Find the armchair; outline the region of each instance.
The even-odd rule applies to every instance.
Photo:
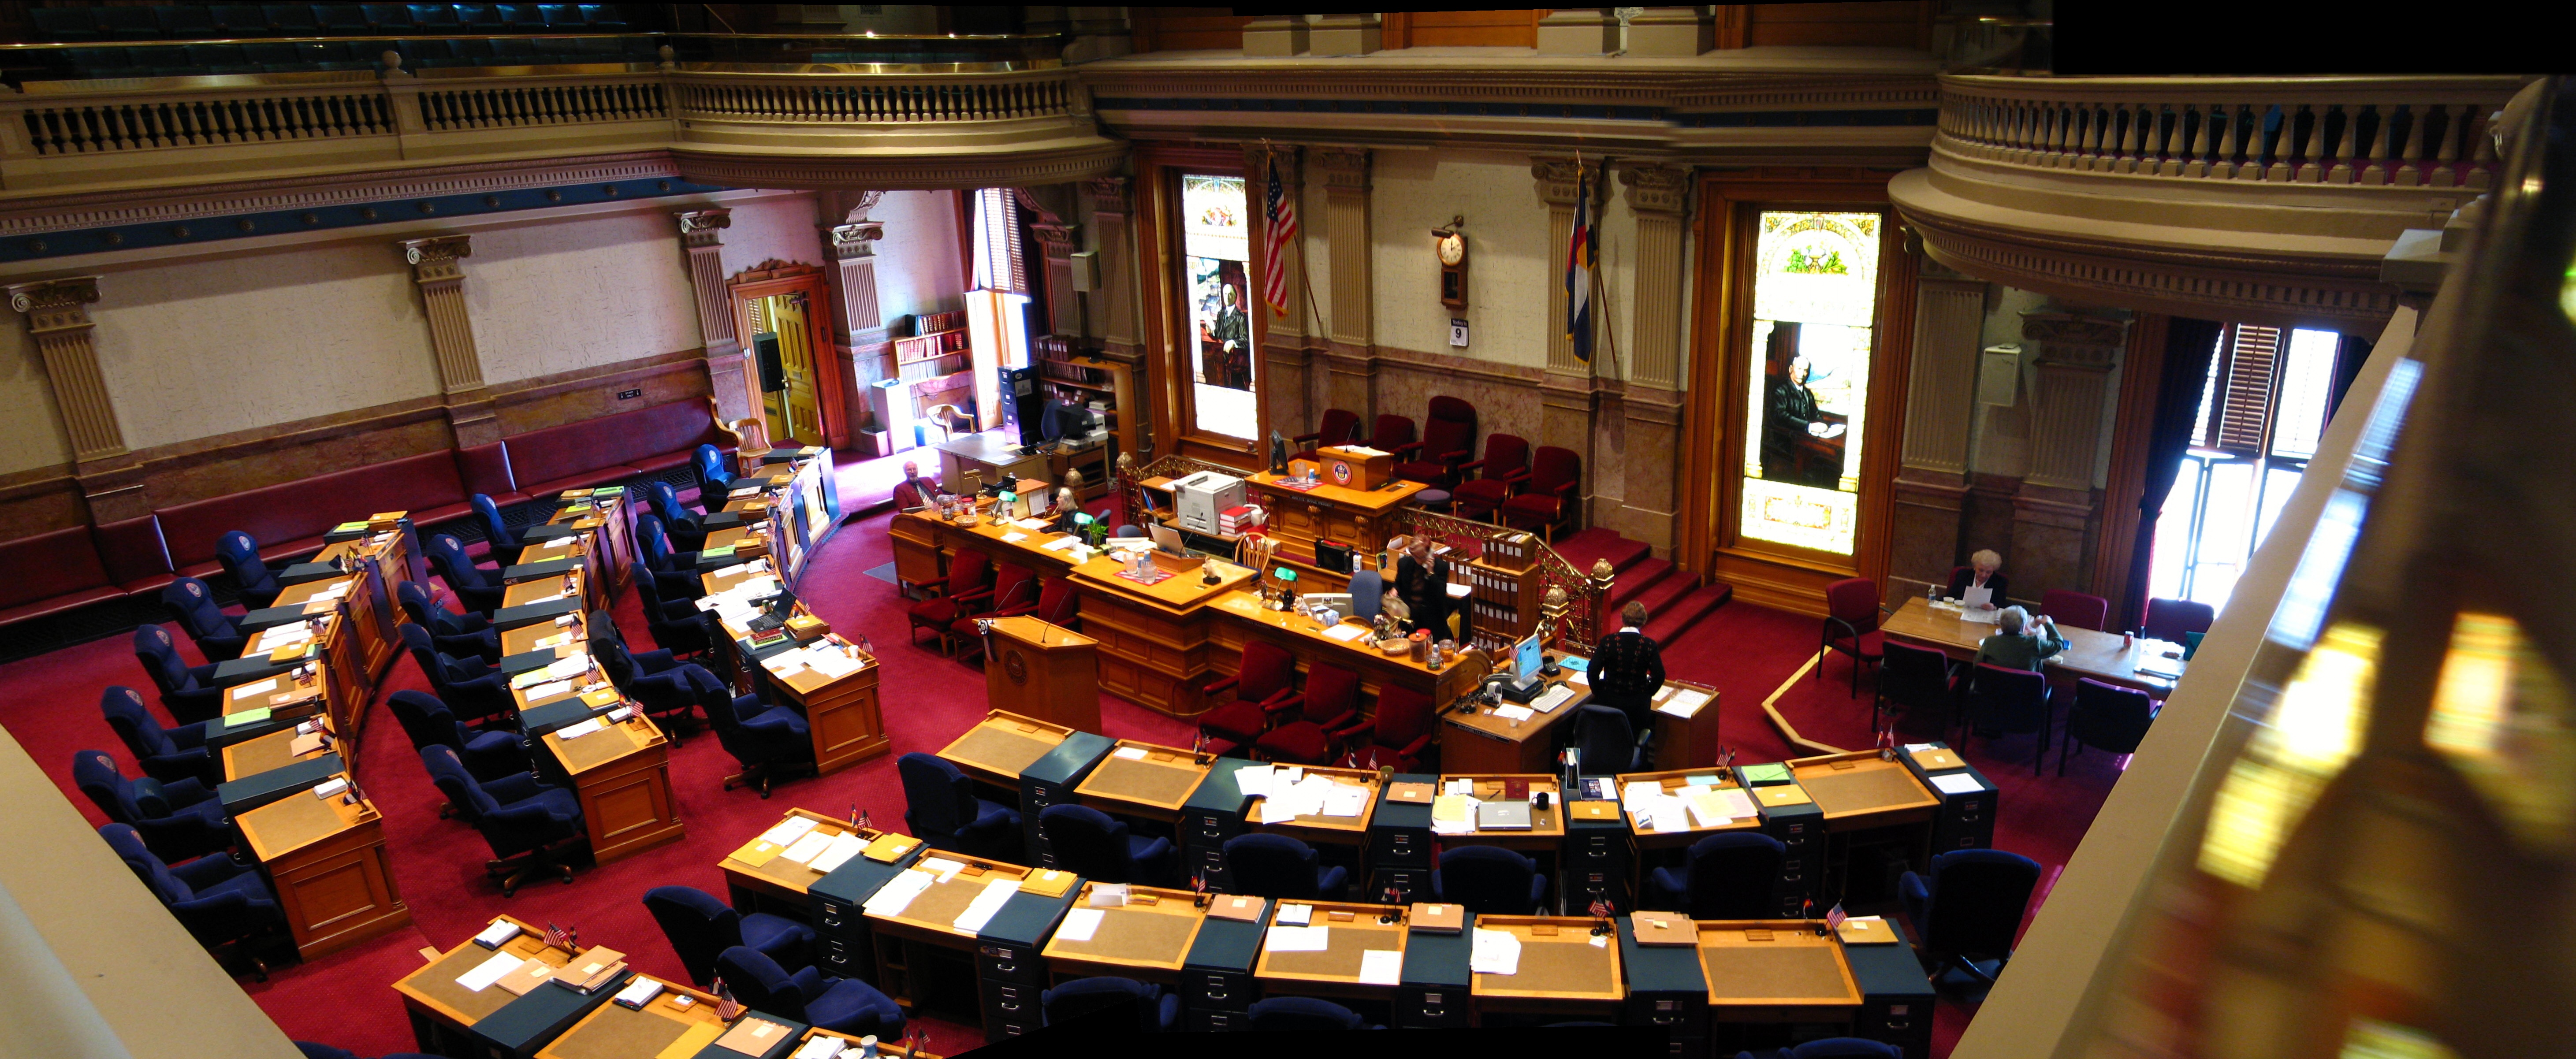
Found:
[[[182,724],[194,724],[217,718],[224,712],[223,691],[213,684],[215,663],[190,667],[179,656],[169,632],[159,624],[146,624],[137,629],[133,642],[134,652],[140,664],[157,688],[162,704],[173,720]]]
[[[1005,611],[1023,613],[1034,608],[1039,596],[1039,579],[1035,571],[1016,563],[997,563],[995,582],[990,590],[971,602],[961,599],[958,616],[951,624],[949,631],[960,643],[957,657],[980,656],[983,650],[983,640],[975,625],[976,619],[1002,616]]]
[[[531,771],[531,766],[522,734],[506,728],[476,732],[457,720],[446,704],[430,693],[409,689],[393,692],[386,702],[418,751],[439,745],[455,750],[470,774],[480,782]]]
[[[486,494],[476,493],[469,496],[469,502],[485,535],[489,555],[499,566],[504,567],[517,563],[525,545],[519,534],[508,529],[506,522],[492,498]]]
[[[1461,481],[1450,489],[1460,516],[1491,518],[1531,475],[1530,447],[1526,439],[1516,435],[1495,433],[1487,435],[1484,459],[1460,465],[1457,469],[1461,474],[1471,471],[1478,472],[1478,478]]]
[[[1132,834],[1127,824],[1088,806],[1064,804],[1047,807],[1039,813],[1039,829],[1060,866],[1092,881],[1146,885],[1170,885],[1177,852],[1171,838],[1148,838]]]
[[[653,508],[663,521],[664,530],[673,546],[678,550],[692,552],[701,550],[707,533],[698,516],[691,513],[680,503],[675,492],[667,482],[653,481],[646,488],[646,493]]]
[[[1205,685],[1204,693],[1212,699],[1230,690],[1234,699],[1201,715],[1200,730],[1214,753],[1225,754],[1254,743],[1280,715],[1303,704],[1294,686],[1294,659],[1283,649],[1255,639],[1244,644],[1237,673]]]
[[[127,686],[111,686],[102,693],[100,704],[103,716],[150,777],[165,783],[193,780],[209,785],[223,781],[219,758],[204,742],[204,722],[184,724],[166,730],[146,709],[138,692]]]
[[[272,605],[282,589],[260,556],[257,542],[245,532],[234,530],[220,535],[216,547],[217,559],[238,586],[240,597],[248,609],[262,609]]]
[[[486,862],[487,875],[499,879],[504,897],[512,896],[522,881],[540,871],[559,874],[567,885],[572,881],[573,869],[559,858],[563,848],[587,841],[578,798],[571,790],[549,786],[524,773],[486,782],[475,780],[452,748],[433,746],[419,751],[423,765],[461,817],[483,835],[495,858]]]
[[[1361,421],[1357,414],[1343,409],[1335,408],[1325,410],[1316,432],[1294,436],[1291,440],[1302,447],[1291,459],[1314,460],[1318,458],[1318,450],[1323,447],[1346,445],[1356,440]]]
[[[1382,413],[1375,418],[1372,431],[1365,443],[1366,447],[1392,453],[1415,441],[1415,425],[1409,417]]]
[[[689,674],[693,670],[704,675],[706,671],[694,663],[678,662],[670,650],[655,650],[638,654],[630,651],[608,610],[598,610],[588,615],[589,651],[593,661],[625,698],[638,704],[643,712],[657,720],[676,746],[683,741],[679,723],[690,718],[699,703],[697,686]]]
[[[1906,871],[1899,881],[1899,899],[1917,939],[1918,954],[1938,975],[1954,968],[1981,982],[1990,984],[2012,956],[2013,944],[2042,871],[2037,861],[2005,851],[1989,849],[1965,849],[1946,852],[1931,858],[1928,876]]]
[[[1016,810],[976,797],[971,780],[952,764],[937,756],[916,751],[902,755],[897,764],[907,803],[904,819],[911,831],[935,849],[1008,860],[1020,856],[1022,817]]]
[[[1358,703],[1359,677],[1354,673],[1338,666],[1318,665],[1311,668],[1299,699],[1299,717],[1261,733],[1255,740],[1255,749],[1270,760],[1311,765],[1327,765],[1350,731],[1361,725]]]
[[[1824,621],[1815,678],[1820,682],[1823,676],[1822,655],[1828,650],[1852,657],[1851,694],[1856,696],[1858,676],[1865,666],[1878,662],[1883,655],[1884,634],[1879,631],[1882,613],[1878,584],[1869,578],[1849,578],[1833,582],[1826,589],[1828,614]]]
[[[501,606],[505,587],[499,582],[498,569],[487,569],[476,564],[467,556],[464,545],[451,534],[433,534],[426,548],[429,562],[464,608],[485,617]]]
[[[1551,543],[1557,532],[1571,527],[1582,507],[1579,489],[1581,478],[1581,457],[1573,451],[1555,446],[1542,446],[1535,450],[1532,473],[1519,493],[1504,501],[1498,511],[1502,523],[1515,528],[1543,533]]]
[[[499,633],[480,615],[455,613],[440,605],[425,586],[410,581],[397,583],[395,594],[397,602],[411,620],[429,632],[433,646],[441,652],[460,657],[479,657],[488,663],[497,663],[501,655]]]
[[[673,652],[675,657],[700,655],[710,651],[722,636],[716,629],[714,616],[685,601],[667,602],[652,576],[634,579],[649,634],[657,647]]]
[[[966,607],[990,597],[992,590],[986,583],[990,560],[986,554],[977,550],[960,550],[953,558],[941,594],[911,604],[908,609],[909,634],[917,644],[917,632],[926,627],[939,636],[943,654],[949,654],[949,640],[954,635],[953,626],[966,612]]]
[[[661,928],[693,983],[703,987],[711,983],[716,957],[727,948],[746,946],[785,964],[801,968],[811,964],[809,952],[818,935],[811,926],[766,913],[741,913],[715,896],[692,886],[669,885],[649,889],[641,900]]]
[[[714,444],[701,444],[693,451],[692,466],[698,489],[698,502],[701,510],[710,512],[721,510],[736,478],[727,466],[723,452]]]
[[[1308,844],[1286,835],[1255,831],[1226,840],[1220,848],[1230,876],[1229,890],[1276,899],[1339,901],[1345,899],[1349,873],[1344,866],[1319,866],[1317,852]]]
[[[1438,396],[1430,400],[1421,440],[1394,449],[1399,461],[1393,470],[1397,478],[1427,483],[1439,489],[1451,489],[1458,483],[1461,464],[1473,453],[1478,418],[1474,406],[1456,397]]]
[[[153,894],[200,943],[211,951],[231,945],[241,954],[250,942],[282,932],[286,924],[279,904],[256,868],[242,865],[223,855],[204,856],[173,866],[150,851],[135,828],[118,822],[101,826],[98,833]],[[259,978],[266,979],[266,965],[254,956],[249,960]]]
[[[721,745],[744,769],[724,779],[725,791],[743,785],[754,785],[763,799],[770,798],[772,782],[786,774],[814,771],[815,752],[807,719],[794,708],[774,705],[757,693],[737,697],[717,678],[703,668],[692,665],[683,668]]]
[[[250,638],[215,602],[209,586],[198,578],[181,576],[162,590],[161,599],[167,612],[191,638],[210,663],[238,658]]]
[[[1425,755],[1431,752],[1434,732],[1433,702],[1426,693],[1390,683],[1381,690],[1375,715],[1349,728],[1345,736],[1346,743],[1366,739],[1372,744],[1366,766],[1392,765],[1399,773],[1422,772]]]
[[[698,552],[676,553],[671,550],[660,518],[648,512],[637,515],[635,524],[636,547],[641,565],[666,600],[693,600],[704,595],[704,584],[696,572]]]
[[[458,717],[466,718],[487,729],[496,723],[510,723],[516,715],[516,701],[510,692],[507,673],[485,665],[479,657],[460,659],[442,653],[433,646],[429,632],[418,624],[405,623],[398,626],[398,632],[435,695]]]
[[[229,818],[210,787],[191,778],[165,784],[149,778],[138,780],[126,778],[105,751],[83,750],[74,753],[72,769],[76,785],[115,823],[133,826],[151,852],[168,862],[224,851],[233,843]]]
[[[745,945],[725,949],[716,956],[714,969],[745,1006],[851,1036],[873,1036],[887,1041],[900,1037],[906,1021],[897,1003],[863,981],[825,976],[817,968],[807,967],[791,975],[767,955]]]

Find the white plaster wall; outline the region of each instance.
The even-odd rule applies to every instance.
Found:
[[[658,209],[476,231],[465,290],[486,382],[495,384],[590,368],[697,347],[701,342],[685,260],[669,210]]]
[[[726,278],[771,261],[820,266],[824,261],[815,196],[808,192],[726,203],[731,210],[730,225],[722,233],[721,261]]]
[[[283,423],[434,394],[440,390],[434,356],[409,267],[385,242],[371,241],[254,253],[111,273],[101,280],[102,300],[92,308],[100,366],[129,448],[141,448]]]
[[[1970,465],[1974,472],[2019,478],[2028,472],[2029,403],[2036,376],[2032,345],[2021,339],[2022,313],[2039,310],[2047,300],[2046,295],[1998,285],[1988,303],[1989,307],[1980,336],[1980,350],[1999,345],[2019,345],[2024,347],[2014,404],[2007,406],[1979,404],[1974,415]]]
[[[898,317],[963,308],[960,246],[954,191],[889,191],[867,216],[884,224],[884,235],[875,245],[881,318],[890,324]]]
[[[23,326],[0,327],[0,367],[0,474],[65,464],[71,461],[71,451],[40,353]]]
[[[1547,360],[1549,285],[1562,283],[1562,273],[1551,267],[1547,208],[1538,196],[1527,156],[1494,152],[1401,151],[1375,151],[1371,176],[1371,223],[1375,342],[1380,345],[1522,366],[1543,366]],[[1470,254],[1468,307],[1457,311],[1439,302],[1439,268],[1430,232],[1463,213]],[[1463,351],[1447,345],[1451,318],[1468,319],[1472,344]]]

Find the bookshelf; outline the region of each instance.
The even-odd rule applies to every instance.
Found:
[[[1527,533],[1511,533],[1484,541],[1481,554],[1463,566],[1463,577],[1471,592],[1467,598],[1473,630],[1470,643],[1490,649],[1507,646],[1537,630],[1542,616],[1540,607],[1544,577],[1537,558],[1538,539]]]
[[[970,354],[963,310],[920,314],[914,318],[914,336],[895,339],[893,343],[899,378],[908,383],[936,380],[968,370]]]
[[[1134,370],[1129,365],[1075,350],[1069,342],[1058,336],[1046,336],[1035,341],[1035,359],[1041,381],[1051,390],[1049,396],[1063,403],[1080,405],[1103,404],[1113,447],[1106,459],[1113,465],[1117,453],[1137,453],[1137,432]]]

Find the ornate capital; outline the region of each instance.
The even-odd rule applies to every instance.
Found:
[[[710,208],[710,209],[675,212],[684,246],[691,249],[721,245],[721,231],[730,226],[730,210],[726,208]]]
[[[1078,242],[1078,225],[1070,223],[1055,223],[1035,222],[1028,226],[1050,257],[1057,257],[1070,252]]]
[[[1299,145],[1252,142],[1242,146],[1249,180],[1256,186],[1266,188],[1267,167],[1275,161],[1278,167],[1282,184],[1292,186],[1299,184],[1302,171],[1300,166],[1303,149]]]
[[[2023,312],[2022,338],[2040,345],[2040,360],[2059,365],[2107,370],[2125,347],[2130,320],[2063,312]]]
[[[1601,194],[1602,160],[1597,158],[1565,158],[1541,157],[1533,159],[1531,171],[1541,198],[1547,205],[1571,207],[1575,203],[1579,177],[1588,178],[1596,201]]]
[[[846,220],[853,222],[867,220],[867,214],[879,204],[886,193],[882,190],[868,190],[857,193],[855,197],[849,200],[852,204],[845,216]]]
[[[425,283],[460,280],[463,276],[461,261],[471,254],[470,236],[460,234],[399,241],[395,244],[402,250],[405,261],[414,268],[416,282]]]
[[[1619,170],[1619,181],[1627,188],[1626,197],[1632,212],[1682,214],[1687,204],[1691,170],[1685,167],[1646,164],[1625,166]]]
[[[1314,155],[1324,170],[1327,189],[1340,190],[1367,190],[1369,186],[1370,152],[1365,148],[1319,148]]]
[[[883,223],[874,221],[860,221],[828,229],[829,255],[836,260],[845,260],[872,256],[873,252],[868,244],[883,238]]]
[[[30,332],[37,335],[74,328],[86,328],[92,325],[85,306],[99,301],[98,276],[81,276],[13,285],[6,288],[11,308],[26,315]]]
[[[1126,176],[1108,176],[1092,179],[1082,183],[1083,192],[1091,197],[1095,214],[1107,213],[1124,216],[1131,208],[1129,197],[1131,182]]]

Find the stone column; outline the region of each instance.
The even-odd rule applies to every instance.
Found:
[[[1714,49],[1714,23],[1705,7],[1646,7],[1628,20],[1625,54],[1640,57],[1685,57],[1698,55]]]
[[[1089,325],[1099,342],[1104,355],[1141,369],[1142,360],[1136,280],[1136,260],[1131,243],[1130,179],[1122,175],[1090,180],[1083,185],[1092,202],[1092,244],[1097,255],[1098,287],[1089,297]]]
[[[1895,481],[1890,574],[1912,594],[1919,583],[1943,582],[1961,559],[1964,501],[1968,491],[1968,458],[1987,284],[1953,274],[1950,278],[1919,277],[1900,469]],[[1926,265],[1927,271],[1943,271],[1938,265]]]
[[[1381,14],[1374,12],[1338,13],[1320,15],[1310,25],[1308,39],[1310,53],[1317,56],[1365,55],[1377,52],[1383,47],[1383,22]]]
[[[1308,21],[1304,14],[1256,16],[1244,26],[1243,54],[1248,57],[1285,57],[1307,53],[1310,46]]]
[[[711,393],[720,416],[729,421],[759,417],[760,404],[753,395],[753,376],[747,364],[720,259],[722,230],[729,226],[730,209],[712,208],[674,213],[694,290]]]
[[[1541,55],[1607,55],[1620,49],[1620,25],[1611,8],[1593,9],[1555,9],[1541,19],[1536,32],[1536,52]]]
[[[1542,425],[1536,444],[1563,447],[1585,454],[1587,476],[1598,473],[1587,444],[1598,400],[1595,365],[1608,355],[1607,345],[1597,337],[1604,323],[1597,298],[1592,319],[1596,333],[1591,365],[1575,358],[1567,321],[1569,306],[1563,284],[1551,270],[1547,286],[1550,305],[1547,364],[1541,385]],[[1537,158],[1531,167],[1538,194],[1549,210],[1549,239],[1545,253],[1550,262],[1570,244],[1579,175],[1584,179],[1596,225],[1603,197],[1601,161],[1585,158],[1579,165],[1574,158]]]
[[[404,258],[412,267],[425,312],[440,373],[445,410],[459,449],[488,444],[502,438],[491,394],[485,382],[462,287],[465,280],[462,261],[471,254],[470,237],[462,234],[397,241]]]
[[[94,340],[94,325],[85,306],[99,301],[98,276],[81,276],[13,285],[6,288],[11,308],[22,314],[41,357],[74,458],[74,473],[97,524],[138,517],[151,512],[137,464],[128,449],[98,364]]]
[[[1244,150],[1249,204],[1256,217],[1262,218],[1250,252],[1256,261],[1255,288],[1248,296],[1261,329],[1259,383],[1266,427],[1291,437],[1309,430],[1320,412],[1311,404],[1313,368],[1305,326],[1310,311],[1303,266],[1302,231],[1312,219],[1297,212],[1300,237],[1281,249],[1278,277],[1285,295],[1286,315],[1273,314],[1262,292],[1270,278],[1266,269],[1268,179],[1274,163],[1285,197],[1292,206],[1300,205],[1302,151],[1294,145],[1247,145]]]
[[[2023,338],[2038,348],[2037,375],[2031,394],[2030,468],[2014,498],[2014,540],[2008,562],[2016,581],[2030,585],[2025,597],[2036,598],[2041,588],[2064,587],[2092,592],[2090,555],[2097,529],[2099,495],[2092,482],[2101,447],[2107,380],[2125,346],[2128,321],[2062,312],[2024,312]]]
[[[1622,403],[1624,422],[1621,505],[1605,519],[1612,530],[1652,545],[1657,556],[1669,556],[1672,545],[1681,460],[1664,458],[1681,450],[1682,404],[1680,377],[1685,275],[1684,232],[1687,223],[1691,174],[1687,168],[1652,165],[1622,168],[1620,175],[1629,207],[1637,221],[1629,376]],[[1586,468],[1605,481],[1612,467]]]
[[[1315,152],[1326,182],[1325,230],[1330,257],[1326,354],[1329,379],[1324,391],[1328,406],[1354,410],[1366,423],[1374,416],[1374,370],[1372,252],[1370,232],[1370,155],[1366,149],[1328,148]]]

